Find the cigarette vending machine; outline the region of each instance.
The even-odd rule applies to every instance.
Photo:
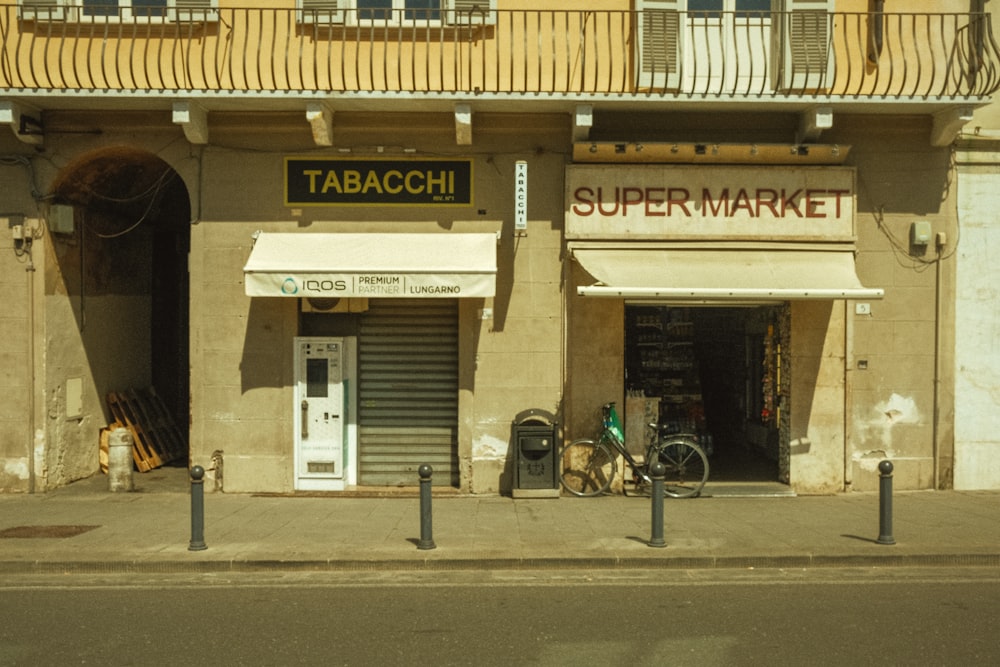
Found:
[[[354,396],[356,392],[356,339],[351,337],[332,338],[324,337],[296,337],[295,342],[295,389],[294,393],[295,485],[296,490],[344,490],[346,486],[356,484],[356,412]]]

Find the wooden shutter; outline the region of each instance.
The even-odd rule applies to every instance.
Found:
[[[61,21],[66,19],[66,8],[80,8],[83,2],[70,0],[20,0],[20,15],[21,19],[48,20],[54,20]],[[192,20],[213,21],[218,19],[217,6],[217,0],[172,0],[163,5],[171,19],[174,15],[181,20]],[[138,20],[147,19],[151,16],[158,19],[163,17],[155,13],[148,15],[142,15]],[[75,18],[80,18],[80,13],[75,11],[71,14]],[[151,10],[152,6],[146,5],[142,10]],[[128,7],[123,2],[120,7]]]
[[[296,0],[300,23],[316,23],[321,24],[344,23],[344,9],[348,0]]]
[[[446,22],[450,25],[495,25],[497,20],[496,7],[496,0],[446,0]]]
[[[20,19],[29,20],[48,21],[50,20],[61,21],[65,19],[65,9],[61,0],[20,0],[19,5]]]
[[[213,21],[218,20],[217,4],[217,0],[175,0],[173,2],[177,17],[182,20],[192,20]]]
[[[782,3],[781,28],[775,31],[775,36],[780,42],[773,51],[781,56],[781,61],[776,69],[781,75],[780,87],[787,91],[810,91],[828,88],[832,82],[832,0],[786,0]]]
[[[647,89],[677,89],[680,85],[682,54],[682,23],[681,0],[636,0],[635,6],[637,11],[636,56],[637,87]]]

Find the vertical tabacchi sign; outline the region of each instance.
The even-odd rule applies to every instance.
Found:
[[[528,176],[528,166],[526,161],[520,160],[515,163],[515,230],[527,230],[527,198]]]
[[[469,206],[473,204],[471,159],[358,159],[287,157],[285,161],[285,205],[290,206],[320,206],[343,205]]]

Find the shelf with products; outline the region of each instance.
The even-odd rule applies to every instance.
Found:
[[[627,310],[627,359],[626,368],[629,391],[659,399],[659,423],[676,432],[698,433],[704,431],[704,411],[699,366],[695,346],[695,328],[688,308],[650,307],[632,307]]]

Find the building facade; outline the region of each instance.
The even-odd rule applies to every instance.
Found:
[[[988,131],[967,151],[973,127],[987,127],[1000,66],[991,20],[980,2],[914,2],[901,14],[868,0],[607,0],[582,11],[551,2],[305,0],[269,7],[206,0],[100,6],[68,0],[24,0],[0,8],[4,57],[0,94],[1,216],[2,382],[9,399],[0,413],[0,490],[45,491],[98,472],[101,435],[142,394],[163,411],[135,417],[147,430],[169,418],[184,437],[170,451],[179,462],[203,465],[223,491],[291,493],[416,485],[418,466],[432,464],[435,485],[469,493],[509,493],[519,484],[515,424],[525,413],[549,415],[561,442],[595,434],[602,404],[614,401],[637,443],[650,419],[697,432],[711,452],[713,478],[779,482],[798,494],[875,490],[880,460],[893,460],[897,488],[1000,488],[1000,451],[988,427],[996,376],[978,362],[994,339],[962,332],[994,316],[980,284],[990,230]]]
[[[955,471],[953,483],[955,489],[995,489],[1000,487],[1000,464],[997,459],[998,441],[986,415],[995,414],[1000,403],[995,387],[1000,383],[1000,367],[993,342],[1000,333],[995,304],[996,266],[985,256],[990,240],[996,238],[995,196],[1000,157],[997,153],[1000,123],[1000,113],[994,103],[976,111],[956,142],[956,157],[960,242],[955,253],[956,275],[955,328],[957,332],[955,362]]]

